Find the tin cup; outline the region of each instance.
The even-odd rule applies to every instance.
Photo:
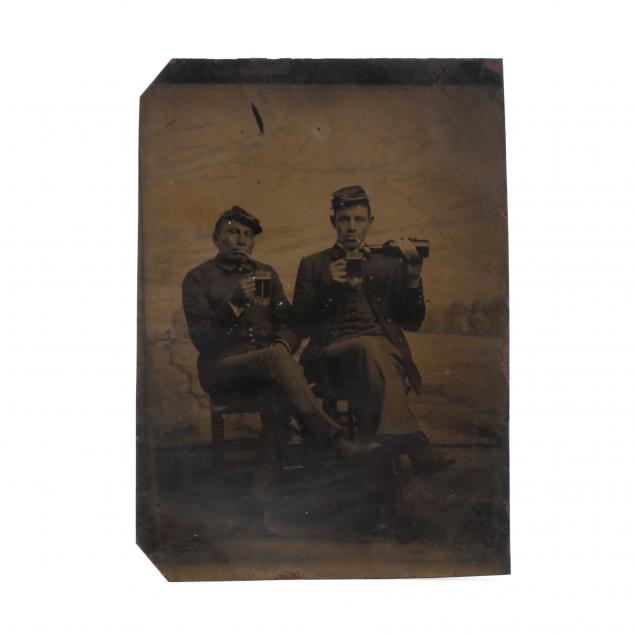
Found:
[[[254,272],[255,282],[255,287],[256,302],[257,304],[266,305],[270,304],[271,298],[272,276],[270,271],[262,270],[258,270]]]
[[[351,282],[353,284],[361,283],[362,279],[362,268],[363,256],[359,251],[355,250],[346,253],[345,257],[346,265],[347,277]]]

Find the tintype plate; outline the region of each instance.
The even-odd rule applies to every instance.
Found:
[[[315,578],[384,578],[505,574],[509,572],[508,411],[508,282],[505,142],[501,60],[172,60],[141,96],[140,125],[137,541],[168,580],[221,580]]]

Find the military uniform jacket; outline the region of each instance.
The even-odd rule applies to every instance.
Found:
[[[214,259],[203,263],[190,271],[185,277],[182,286],[183,305],[190,337],[199,353],[198,364],[199,376],[204,389],[209,382],[209,369],[215,361],[222,357],[244,353],[266,347],[277,340],[283,339],[293,352],[300,342],[289,324],[291,309],[280,280],[274,269],[265,263],[249,260],[237,267]],[[267,270],[271,272],[271,301],[269,305],[250,304],[238,316],[228,301],[237,282],[254,270]]]
[[[385,335],[401,352],[409,382],[419,395],[422,389],[422,381],[403,331],[415,331],[419,329],[425,316],[425,308],[422,284],[415,288],[409,288],[402,285],[401,259],[392,258],[379,254],[370,253],[364,262],[362,284],[370,305]],[[327,344],[327,334],[330,330],[338,307],[341,303],[341,294],[346,292],[345,286],[331,281],[329,271],[330,262],[343,257],[344,251],[337,245],[329,249],[313,254],[302,259],[299,266],[294,295],[294,324],[298,333],[302,338],[311,336],[311,340],[301,357],[301,362],[306,369],[314,368],[322,347]]]

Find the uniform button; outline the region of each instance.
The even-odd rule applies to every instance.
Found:
[[[392,319],[391,318],[387,318],[387,323],[392,323]]]
[[[378,302],[382,300],[382,298],[381,297],[377,297],[377,300]]]
[[[373,275],[369,275],[368,278],[369,280],[373,280],[374,279]]]

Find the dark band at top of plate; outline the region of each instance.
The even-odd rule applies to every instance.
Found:
[[[191,59],[172,59],[155,79],[155,83],[282,84],[316,84],[409,85],[502,85],[502,60],[498,59],[278,59],[248,59],[226,60]]]

